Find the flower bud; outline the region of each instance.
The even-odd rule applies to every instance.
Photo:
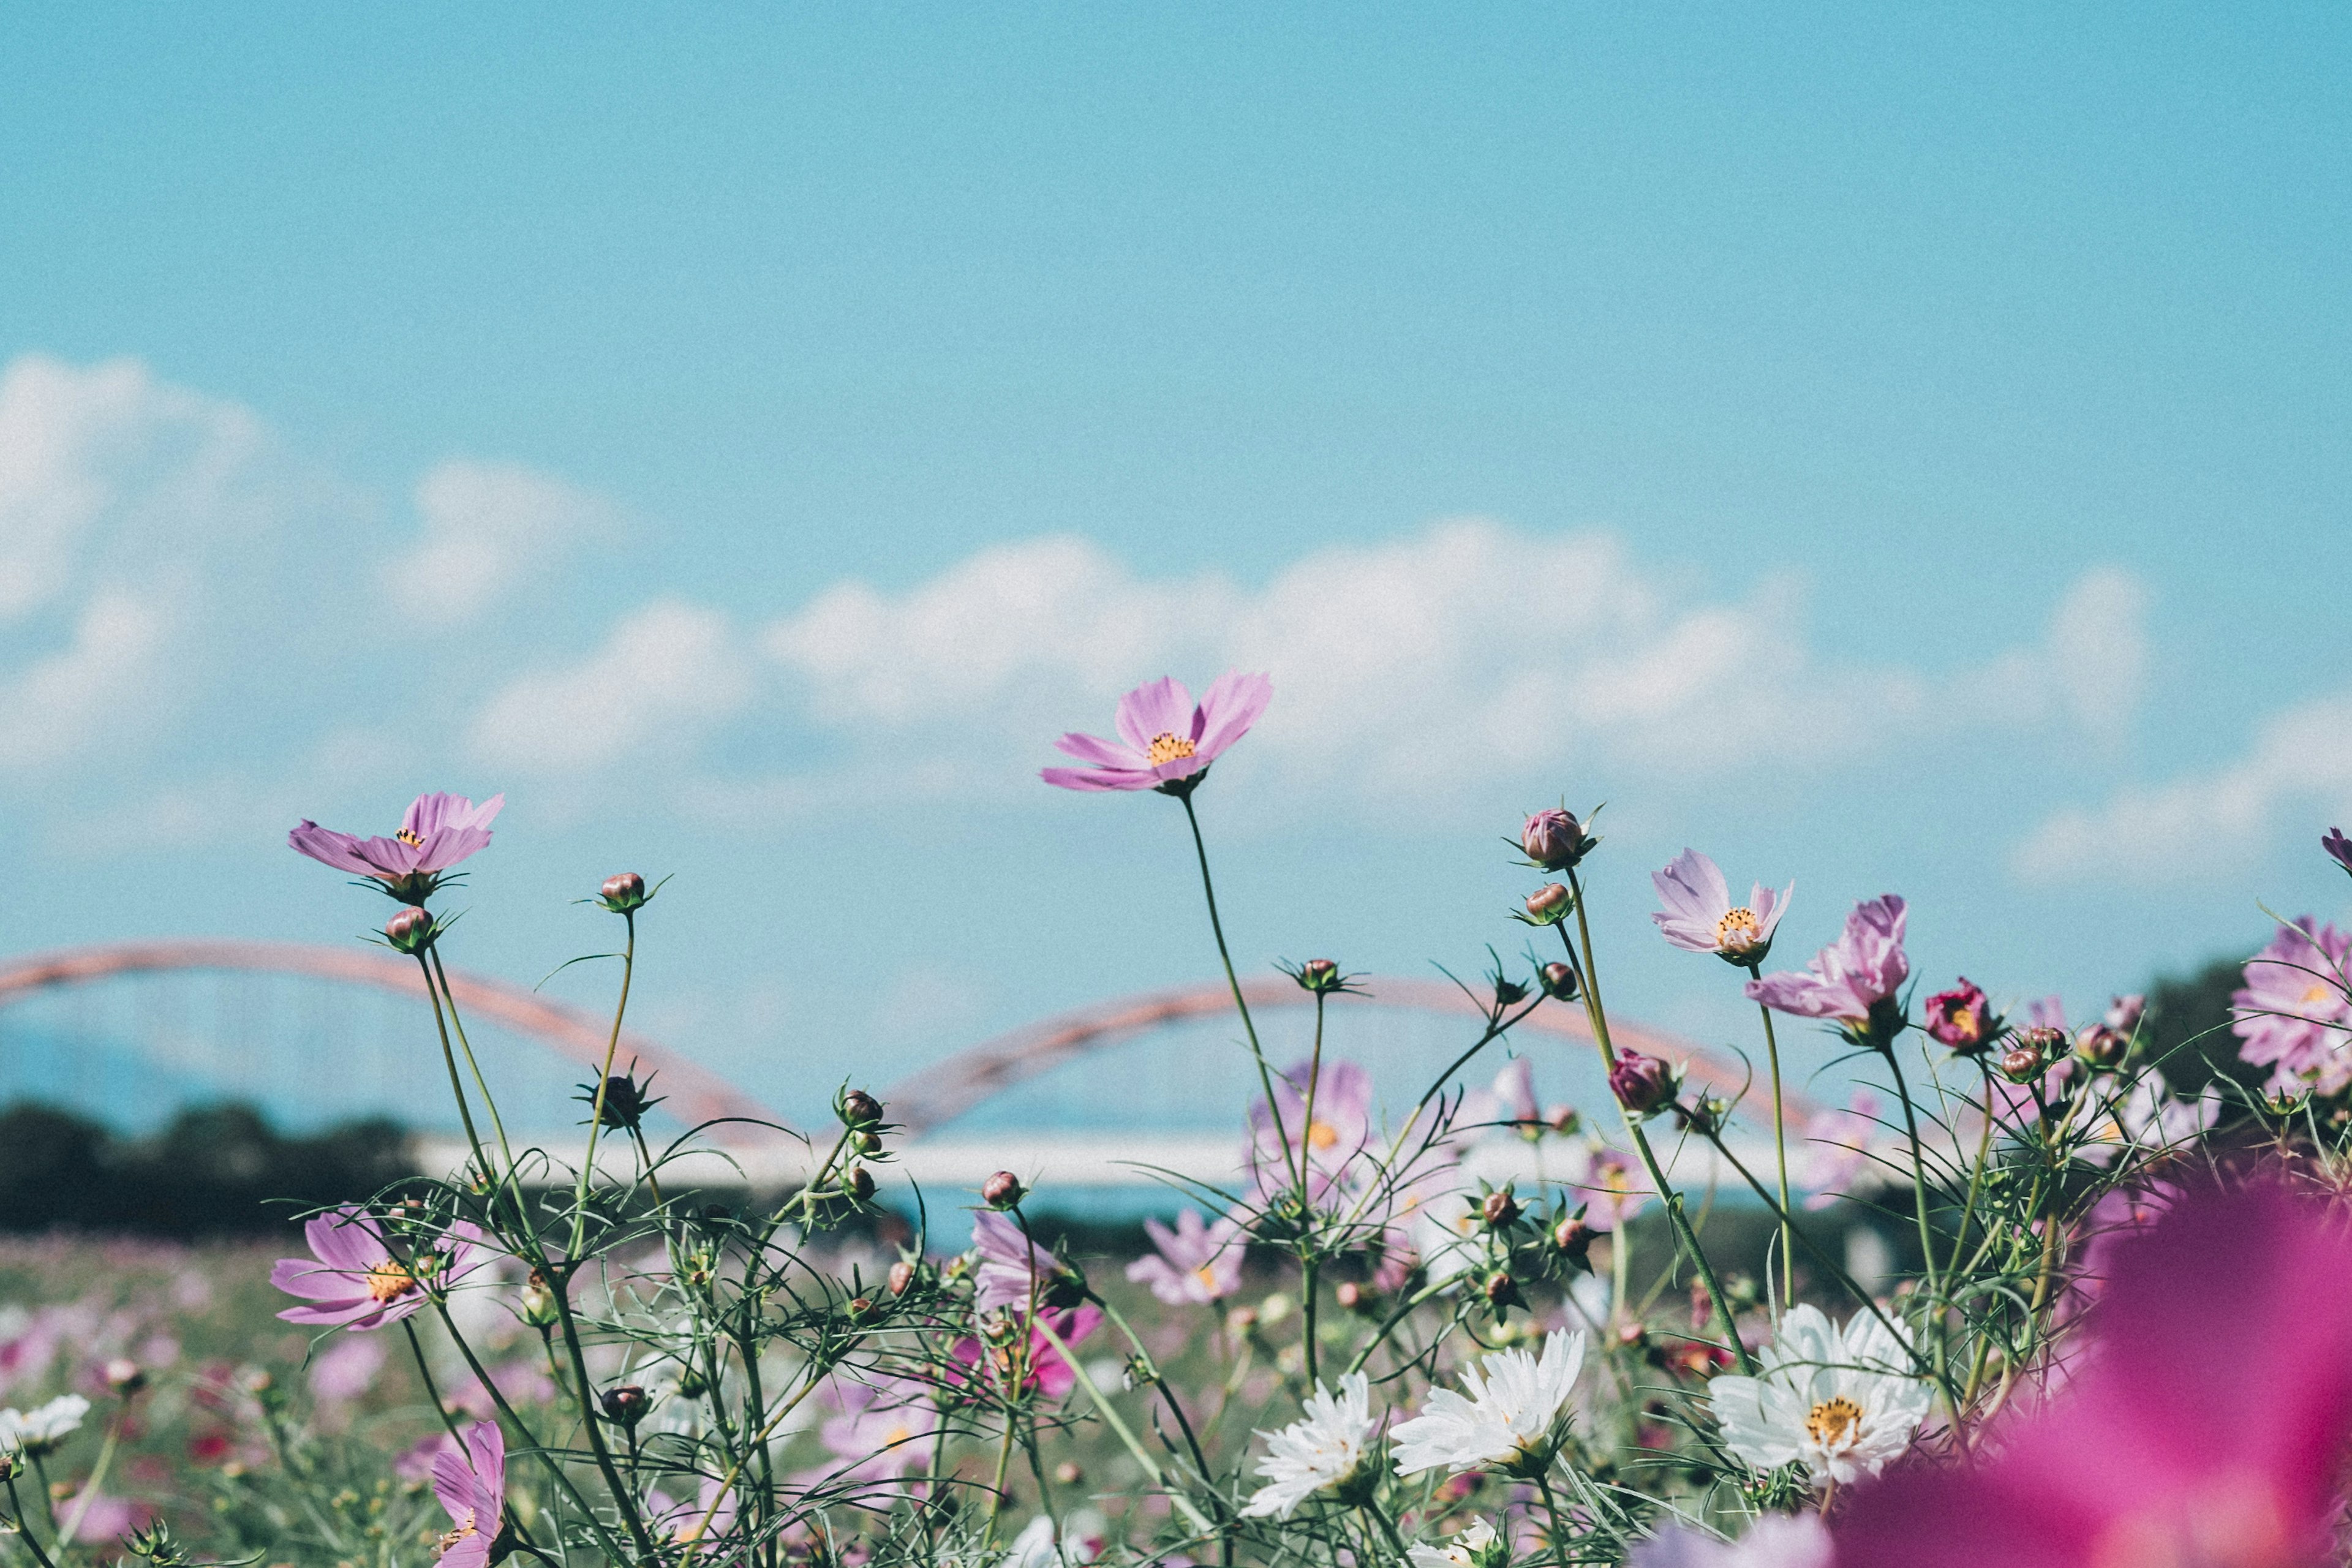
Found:
[[[1339,989],[1344,982],[1339,965],[1333,961],[1327,959],[1311,959],[1300,965],[1294,975],[1298,984],[1310,993],[1325,994]]]
[[[853,1321],[861,1321],[874,1315],[877,1304],[871,1297],[858,1296],[846,1303],[845,1312]]]
[[[1259,1321],[1269,1326],[1286,1321],[1293,1310],[1293,1301],[1286,1295],[1279,1292],[1266,1296],[1259,1305]]]
[[[108,1387],[118,1394],[127,1397],[145,1386],[146,1375],[137,1363],[128,1358],[115,1357],[105,1362],[101,1369],[101,1375]]]
[[[1352,1281],[1344,1281],[1336,1288],[1335,1295],[1339,1305],[1344,1310],[1354,1311],[1365,1301],[1365,1293],[1360,1286]]]
[[[561,1314],[551,1286],[542,1271],[533,1268],[520,1296],[520,1315],[528,1325],[537,1328],[551,1327],[560,1321]]]
[[[395,951],[406,955],[420,954],[432,946],[437,933],[435,917],[420,907],[404,907],[392,916],[383,928],[386,940]]]
[[[894,1297],[904,1296],[916,1283],[918,1272],[914,1264],[903,1259],[892,1265],[887,1277],[887,1288]]]
[[[639,873],[628,872],[608,877],[601,886],[601,901],[608,910],[617,913],[631,913],[643,907],[649,898],[645,879]]]
[[[1647,1117],[1672,1100],[1678,1088],[1677,1076],[1664,1060],[1632,1050],[1619,1051],[1616,1062],[1608,1074],[1610,1088],[1622,1107],[1637,1117]]]
[[[1026,1194],[1024,1185],[1013,1173],[1000,1170],[986,1179],[981,1189],[981,1196],[991,1207],[1000,1210],[1008,1209],[1017,1205]]]
[[[1507,1228],[1518,1218],[1521,1211],[1512,1193],[1507,1188],[1487,1193],[1481,1203],[1481,1213],[1486,1226],[1491,1229]]]
[[[2127,1037],[2135,1033],[2145,1015],[2146,998],[2143,994],[2133,994],[2114,997],[2103,1021],[2107,1028]]]
[[[1570,911],[1571,898],[1569,890],[1563,884],[1550,883],[1526,898],[1525,908],[1528,919],[1534,923],[1545,925],[1557,924]]]
[[[1930,996],[1926,1005],[1925,1032],[1949,1049],[1961,1054],[1972,1054],[1987,1049],[2000,1034],[2000,1020],[1991,1013],[1983,991],[1962,977],[1955,987]]]
[[[853,1129],[864,1129],[880,1123],[883,1114],[883,1108],[880,1102],[864,1089],[848,1089],[844,1092],[837,1102],[837,1112],[845,1126]]]
[[[1552,871],[1567,870],[1578,863],[1590,846],[1579,820],[1566,810],[1555,808],[1537,812],[1526,818],[1519,844],[1528,861]]]
[[[1482,1286],[1482,1291],[1488,1302],[1498,1310],[1514,1305],[1524,1305],[1524,1300],[1519,1291],[1515,1278],[1506,1269],[1496,1269],[1486,1278]]]
[[[871,1199],[876,1190],[876,1184],[872,1175],[864,1165],[851,1165],[845,1175],[843,1184],[844,1189],[853,1200],[862,1204]]]
[[[2103,1024],[2087,1026],[2077,1033],[2074,1044],[2075,1054],[2087,1065],[2095,1068],[2110,1068],[2121,1064],[2129,1050],[2129,1041],[2126,1036]]]
[[[644,1387],[635,1384],[623,1384],[608,1390],[600,1395],[600,1405],[607,1420],[632,1430],[649,1411],[651,1400]]]
[[[1528,994],[1528,987],[1498,973],[1490,977],[1496,1008],[1503,1009],[1512,1007],[1524,1001]]]
[[[1552,1229],[1550,1238],[1554,1249],[1572,1260],[1581,1261],[1588,1253],[1596,1234],[1580,1214],[1562,1218]]]
[[[1548,1107],[1544,1113],[1544,1122],[1553,1132],[1563,1135],[1574,1134],[1580,1124],[1580,1115],[1573,1107],[1563,1103]]]
[[[2032,1083],[2039,1078],[2042,1070],[2042,1060],[2039,1052],[2028,1047],[2017,1047],[2004,1053],[1998,1065],[1998,1071],[2002,1078],[2014,1084],[2024,1085]]]
[[[1576,970],[1567,963],[1556,961],[1544,965],[1538,973],[1546,994],[1555,1000],[1570,1001],[1576,998],[1580,991],[1579,978]]]
[[[1073,1461],[1065,1460],[1056,1467],[1054,1473],[1056,1482],[1064,1487],[1077,1486],[1084,1479],[1084,1473],[1080,1466]]]
[[[603,1082],[601,1096],[593,1089],[583,1093],[600,1126],[611,1131],[634,1131],[640,1127],[646,1111],[657,1102],[646,1094],[647,1086],[640,1085],[630,1072],[610,1075]]]
[[[1229,1331],[1236,1336],[1245,1334],[1254,1329],[1259,1321],[1259,1316],[1255,1309],[1243,1304],[1231,1310],[1226,1316],[1226,1325]]]

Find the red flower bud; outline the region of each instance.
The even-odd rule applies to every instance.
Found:
[[[1538,924],[1556,924],[1569,912],[1571,896],[1564,885],[1553,882],[1538,889],[1525,900],[1525,909],[1529,919]]]
[[[622,1426],[634,1428],[650,1409],[650,1397],[641,1385],[625,1384],[605,1391],[600,1397],[600,1405],[607,1419]]]
[[[384,935],[394,950],[404,954],[414,955],[421,953],[431,946],[436,934],[435,918],[421,907],[404,907],[385,923]]]
[[[645,879],[640,873],[629,872],[614,875],[605,879],[601,887],[601,900],[609,910],[618,913],[629,913],[644,906],[648,898]]]
[[[887,1283],[890,1293],[894,1296],[903,1296],[914,1284],[918,1276],[914,1264],[905,1260],[900,1260],[893,1265],[888,1273]]]
[[[1551,1242],[1556,1250],[1573,1259],[1581,1258],[1588,1251],[1596,1234],[1581,1216],[1571,1215],[1561,1219],[1551,1231]]]
[[[1619,1051],[1616,1063],[1608,1073],[1610,1088],[1622,1105],[1637,1117],[1647,1116],[1673,1100],[1678,1088],[1676,1076],[1664,1061],[1632,1050]]]
[[[1302,963],[1294,974],[1297,984],[1311,993],[1321,994],[1338,990],[1344,981],[1338,963],[1328,959],[1312,959]]]
[[[1517,1220],[1521,1211],[1510,1191],[1505,1189],[1487,1193],[1481,1203],[1481,1213],[1488,1227],[1497,1229],[1507,1227]]]
[[[986,1179],[981,1189],[981,1195],[989,1205],[999,1210],[1007,1209],[1018,1204],[1025,1194],[1025,1189],[1018,1178],[1010,1171],[998,1171]]]

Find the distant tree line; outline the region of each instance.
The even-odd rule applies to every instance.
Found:
[[[125,1137],[88,1118],[50,1105],[20,1101],[0,1111],[0,1231],[38,1231],[62,1226],[176,1237],[265,1234],[287,1230],[310,1207],[364,1198],[415,1173],[406,1129],[384,1118],[347,1122],[308,1136],[287,1136],[249,1103],[226,1103],[189,1108],[152,1136]]]

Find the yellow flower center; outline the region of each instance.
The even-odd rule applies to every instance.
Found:
[[[418,1288],[416,1280],[404,1265],[394,1259],[385,1259],[369,1270],[365,1277],[370,1297],[378,1303],[389,1303]]]
[[[1717,947],[1736,951],[1756,946],[1761,939],[1761,924],[1756,914],[1747,907],[1736,907],[1727,911],[1717,923]]]
[[[1213,1270],[1213,1265],[1205,1264],[1193,1270],[1194,1276],[1207,1289],[1214,1290],[1218,1286],[1219,1282]]]
[[[2328,1002],[2334,994],[2329,987],[2322,984],[2315,983],[2304,992],[2300,1000],[2306,1005],[2317,1005]]]
[[[421,847],[424,841],[422,837],[406,827],[403,827],[394,836],[397,841],[413,847]]]
[[[1842,1394],[1814,1405],[1805,1422],[1807,1432],[1825,1449],[1836,1449],[1853,1440],[1857,1436],[1864,1411],[1853,1401]]]
[[[475,1510],[468,1508],[462,1516],[455,1521],[455,1527],[438,1539],[437,1550],[444,1554],[467,1537],[477,1533],[477,1520]]]
[[[1319,1150],[1328,1149],[1339,1141],[1339,1130],[1328,1122],[1318,1121],[1310,1124],[1306,1137],[1311,1147]]]
[[[1148,763],[1154,767],[1174,761],[1195,756],[1196,749],[1193,741],[1167,732],[1162,732],[1152,739],[1147,750]]]

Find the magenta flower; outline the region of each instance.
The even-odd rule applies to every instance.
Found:
[[[2322,849],[2348,872],[2352,874],[2352,838],[2347,838],[2340,828],[2332,828],[2322,839]]]
[[[1297,1191],[1302,1150],[1306,1160],[1309,1204],[1318,1205],[1334,1192],[1349,1193],[1368,1173],[1366,1154],[1376,1135],[1372,1111],[1373,1088],[1370,1075],[1360,1064],[1345,1061],[1324,1061],[1318,1074],[1312,1060],[1302,1060],[1275,1079],[1276,1111],[1270,1115],[1263,1100],[1253,1101],[1247,1112],[1252,1142],[1246,1158],[1260,1197],[1268,1199]],[[1313,1101],[1311,1120],[1307,1103],[1311,1087]]]
[[[393,837],[364,837],[319,826],[308,818],[289,833],[289,845],[301,854],[333,868],[383,882],[384,891],[404,902],[421,905],[438,889],[447,869],[488,846],[492,837],[489,825],[504,805],[501,794],[478,806],[466,797],[436,793],[420,796],[408,806],[401,827]]]
[[[2252,1064],[2273,1066],[2272,1089],[2290,1092],[2311,1089],[2327,1096],[2352,1084],[2352,1003],[2347,999],[2347,956],[2352,956],[2352,936],[2306,916],[2285,927],[2243,969],[2245,986],[2233,994],[2234,1032],[2242,1038],[2241,1058]]]
[[[425,1280],[441,1289],[481,1264],[481,1231],[468,1221],[453,1221],[445,1235],[404,1261],[387,1241],[378,1222],[360,1208],[348,1205],[310,1218],[304,1233],[316,1258],[282,1258],[272,1267],[271,1282],[278,1289],[314,1302],[278,1312],[281,1320],[307,1325],[337,1325],[362,1331],[382,1328],[415,1313],[426,1302]]]
[[[1793,892],[1793,883],[1778,894],[1760,883],[1753,884],[1746,905],[1733,905],[1724,874],[1709,858],[1688,848],[1651,879],[1665,908],[1651,916],[1669,943],[1689,952],[1712,952],[1737,965],[1759,965],[1768,953],[1778,924]]]
[[[825,1391],[840,1413],[823,1423],[818,1436],[828,1451],[847,1464],[841,1470],[823,1472],[826,1476],[862,1481],[889,1481],[927,1471],[932,1458],[941,1418],[930,1384],[910,1378],[881,1374],[869,1383],[835,1378]]]
[[[2343,1506],[2339,1482],[2352,1423],[2352,1236],[2319,1204],[2271,1185],[2185,1196],[2137,1237],[2119,1242],[2077,1371],[2044,1405],[1975,1443],[1978,1464],[1906,1465],[1852,1491],[1832,1525],[1838,1563],[1912,1568],[2151,1568],[2158,1564],[2221,1568],[2314,1568],[2340,1560],[2332,1537]]]
[[[1213,1225],[1204,1224],[1198,1213],[1188,1207],[1179,1214],[1174,1230],[1150,1217],[1143,1222],[1156,1252],[1130,1262],[1126,1271],[1128,1279],[1147,1284],[1158,1300],[1170,1304],[1208,1304],[1234,1293],[1239,1287],[1244,1255],[1243,1228],[1232,1216],[1220,1217]]]
[[[439,1568],[487,1568],[504,1526],[504,1494],[505,1446],[501,1430],[494,1422],[475,1423],[465,1434],[466,1454],[445,1450],[435,1458],[432,1469],[434,1493],[453,1521],[453,1528],[440,1539]]]
[[[1802,973],[1782,972],[1752,980],[1744,987],[1748,997],[1777,1011],[1832,1021],[1854,1044],[1886,1049],[1905,1025],[1895,994],[1909,972],[1903,946],[1907,912],[1899,896],[1886,895],[1855,906],[1839,940],[1820,952]]]
[[[1047,1251],[1033,1244],[1015,1220],[995,1211],[981,1211],[975,1215],[974,1235],[976,1305],[982,1311],[1028,1303],[1033,1294],[1054,1295],[1057,1287],[1079,1282],[1072,1271]]]
[[[1076,1373],[1041,1329],[1032,1328],[1025,1357],[1019,1357],[1016,1344],[985,1345],[975,1336],[965,1336],[953,1343],[950,1356],[967,1371],[965,1374],[950,1373],[955,1382],[976,1373],[1001,1398],[1013,1396],[1017,1377],[1019,1393],[1038,1393],[1050,1399],[1063,1398],[1076,1384]],[[1087,1305],[1063,1311],[1039,1313],[1039,1319],[1073,1350],[1093,1332],[1104,1316],[1099,1308]]]
[[[1130,690],[1118,703],[1115,722],[1122,742],[1078,733],[1065,734],[1055,744],[1061,752],[1091,765],[1087,768],[1046,768],[1040,774],[1048,784],[1080,791],[1127,791],[1152,789],[1181,797],[1191,792],[1212,763],[1246,732],[1271,700],[1271,682],[1265,675],[1229,671],[1220,677],[1196,707],[1187,688],[1171,677]]]
[[[1962,975],[1954,987],[1933,994],[1926,1002],[1923,1029],[1932,1038],[1958,1054],[1972,1054],[1986,1049],[2001,1032],[2002,1019],[1991,1010],[1984,991]]]
[[[1645,1118],[1675,1100],[1680,1087],[1680,1075],[1664,1061],[1630,1049],[1620,1050],[1608,1072],[1609,1086],[1621,1105],[1637,1118]]]

